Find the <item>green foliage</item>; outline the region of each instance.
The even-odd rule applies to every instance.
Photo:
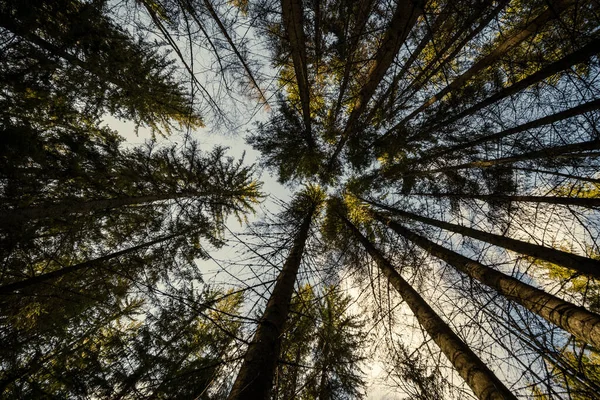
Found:
[[[279,364],[273,399],[361,399],[365,385],[364,377],[360,367],[364,358],[365,336],[362,330],[364,322],[362,318],[351,311],[352,297],[342,293],[336,286],[326,286],[322,295],[318,297],[311,286],[305,284],[298,292],[292,300],[291,316],[287,324],[280,358],[283,362]]]
[[[190,100],[179,82],[172,62],[158,46],[141,39],[136,39],[115,24],[107,15],[107,5],[103,2],[83,2],[76,0],[61,0],[48,2],[12,1],[3,3],[0,12],[4,21],[0,25],[17,36],[17,40],[9,44],[5,50],[8,57],[3,58],[4,80],[10,89],[10,97],[16,99],[26,98],[31,104],[39,99],[56,106],[48,116],[60,120],[64,111],[70,106],[95,120],[108,112],[119,118],[135,121],[136,125],[150,128],[153,133],[169,134],[174,127],[201,127],[203,123],[197,112],[192,109]]]

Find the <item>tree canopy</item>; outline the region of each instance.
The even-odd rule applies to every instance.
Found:
[[[600,394],[600,175],[600,2],[567,0],[256,0],[58,0],[6,0],[0,6],[0,398],[211,399],[368,399],[373,398],[458,399],[589,399]],[[276,198],[277,181],[288,195]]]

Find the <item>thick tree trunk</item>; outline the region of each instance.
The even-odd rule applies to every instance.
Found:
[[[267,304],[252,341],[248,347],[244,360],[227,400],[243,400],[247,399],[266,400],[270,399],[270,393],[280,351],[282,333],[288,316],[290,303],[293,293],[297,275],[308,236],[311,223],[316,207],[313,205],[304,219],[296,236],[291,250],[277,279],[275,286]]]
[[[550,7],[540,14],[530,22],[522,29],[512,33],[503,42],[499,44],[487,55],[475,63],[465,72],[456,78],[447,86],[411,113],[400,122],[400,125],[404,125],[410,120],[436,102],[452,91],[461,87],[471,79],[478,73],[491,65],[505,55],[508,51],[539,31],[539,29],[552,19],[558,18],[561,12],[577,2],[576,0],[559,0],[554,2]]]
[[[402,278],[392,265],[354,225],[344,217],[340,216],[346,225],[353,233],[357,240],[360,241],[393,287],[395,288],[414,314],[419,323],[446,356],[460,375],[471,388],[476,396],[481,400],[504,399],[517,399],[477,356],[450,328],[435,312],[409,283]]]
[[[494,134],[482,136],[476,139],[460,144],[436,151],[430,151],[427,155],[416,160],[410,164],[420,164],[428,162],[440,157],[466,150],[481,144],[499,140],[521,132],[547,125],[583,114],[589,112],[594,111],[600,108],[600,98],[563,111],[544,117],[535,120]]]
[[[511,277],[441,246],[410,230],[378,213],[374,213],[375,218],[388,226],[398,234],[410,240],[434,256],[441,259],[458,270],[486,285],[508,298],[516,302],[550,322],[569,332],[585,342],[596,347],[600,347],[600,315],[558,298],[532,286],[526,284],[515,278]]]
[[[428,224],[485,242],[500,247],[543,260],[556,264],[593,277],[600,278],[600,261],[565,252],[555,249],[514,239],[499,235],[485,232],[471,228],[417,215],[409,212],[400,210],[382,204],[360,199],[372,205],[386,210],[396,215]]]
[[[176,237],[181,236],[193,230],[187,230],[174,234],[163,236],[148,242],[104,256],[77,264],[66,267],[50,272],[39,275],[20,281],[0,286],[0,295],[9,293],[35,285],[49,282],[78,271],[100,265],[105,262],[121,256],[134,253],[142,249],[167,241]]]
[[[501,195],[493,194],[483,195],[460,193],[411,193],[410,196],[423,196],[439,198],[473,199],[491,202],[527,202],[553,204],[587,207],[600,207],[600,198],[589,198],[567,197],[545,196],[510,195]]]

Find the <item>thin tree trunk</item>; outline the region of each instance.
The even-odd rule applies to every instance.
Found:
[[[369,16],[369,11],[371,8],[373,0],[360,0],[357,14],[355,16],[356,22],[353,28],[352,35],[348,40],[350,44],[348,51],[348,61],[345,63],[343,77],[340,86],[338,96],[332,114],[330,113],[328,125],[330,129],[333,129],[336,121],[338,120],[344,98],[350,79],[351,67],[354,62],[354,58],[357,46],[364,29]]]
[[[460,375],[471,388],[476,396],[481,400],[504,399],[517,399],[511,392],[477,356],[451,329],[435,312],[409,283],[402,278],[392,265],[358,229],[348,220],[344,216],[339,216],[353,233],[357,240],[361,242],[367,251],[377,264],[390,283],[397,291],[412,311],[419,323],[446,356]]]
[[[464,47],[468,43],[478,35],[506,6],[510,0],[501,0],[491,13],[484,18],[467,36],[462,39],[451,53],[440,61],[443,56],[450,48],[453,43],[463,34],[463,30],[459,29],[443,48],[438,52],[438,56],[427,65],[411,82],[401,93],[400,97],[404,96],[412,87],[412,91],[405,97],[407,101],[430,80],[429,79],[437,73],[446,63],[454,58]],[[466,21],[464,31],[483,13],[482,9],[475,17]],[[438,67],[433,66],[439,62]],[[400,105],[405,106],[406,101]],[[417,84],[416,88],[413,84]]]
[[[48,218],[55,218],[69,215],[90,213],[96,211],[107,210],[130,205],[142,204],[182,197],[185,195],[151,195],[147,196],[127,197],[108,199],[103,199],[84,201],[77,199],[68,200],[58,203],[51,204],[44,206],[7,210],[4,215],[0,216],[0,228],[20,225],[32,220]]]
[[[504,9],[510,0],[502,0],[492,12],[472,31],[462,40],[450,54],[441,61],[437,67],[433,67],[437,62],[450,47],[452,43],[458,39],[463,32],[458,32],[439,53],[437,58],[427,65],[417,77],[400,93],[399,98],[404,97],[406,100],[395,109],[402,107],[428,82],[430,78],[438,72],[448,61],[453,59],[459,53],[461,49],[484,29],[491,21],[495,17]],[[379,138],[375,140],[371,146],[380,141],[387,138],[395,133],[404,124],[401,122],[395,125]],[[412,89],[413,90],[408,93]]]
[[[583,114],[589,112],[594,111],[600,108],[600,98],[563,111],[550,115],[535,120],[494,134],[482,136],[476,139],[460,144],[436,151],[429,152],[426,156],[419,158],[410,164],[420,164],[428,162],[437,158],[462,151],[476,146],[485,143],[502,139],[521,132],[547,125]]]
[[[558,18],[561,12],[577,2],[576,0],[559,0],[554,2],[551,6],[527,24],[524,28],[513,33],[497,46],[487,55],[475,63],[465,72],[456,78],[448,85],[435,95],[430,98],[423,104],[412,112],[399,123],[399,125],[404,125],[410,120],[436,102],[452,91],[461,87],[471,79],[478,73],[491,65],[507,53],[511,49],[539,31],[539,29],[552,19]]]
[[[39,275],[20,281],[0,286],[0,294],[8,294],[15,291],[57,279],[72,273],[85,269],[94,267],[100,265],[105,262],[121,256],[134,253],[140,250],[185,234],[193,231],[189,229],[178,233],[160,237],[151,241],[135,246],[104,256],[69,266],[60,269]]]
[[[538,71],[504,89],[444,121],[438,123],[431,128],[425,130],[409,140],[416,140],[441,127],[449,125],[486,107],[500,100],[519,92],[528,87],[538,83],[560,72],[568,69],[575,65],[579,64],[588,60],[593,56],[600,52],[600,39],[596,39],[580,49],[550,64],[543,67]]]
[[[378,100],[366,118],[369,122],[378,109],[382,107],[384,102],[388,101],[392,101],[392,95],[401,79],[402,80],[412,65],[417,59],[429,42],[433,40],[434,34],[440,30],[442,31],[447,29],[447,25],[453,24],[454,21],[448,19],[451,13],[448,9],[454,4],[452,2],[448,2],[440,12],[434,23],[421,40],[417,46],[412,52],[409,57],[404,63],[400,71],[395,75],[393,80],[386,91]]]
[[[269,399],[270,393],[280,351],[282,334],[289,311],[290,303],[293,293],[297,275],[308,236],[311,222],[317,206],[313,205],[306,215],[294,240],[293,246],[277,279],[275,286],[267,304],[252,341],[249,345],[242,365],[227,400],[237,400],[248,399],[265,400]]]
[[[561,197],[551,196],[539,196],[517,195],[500,195],[494,194],[482,195],[462,193],[411,193],[410,196],[423,196],[439,198],[473,199],[488,201],[513,202],[527,202],[538,203],[555,204],[586,207],[600,207],[600,198]]]
[[[490,160],[479,160],[466,163],[422,171],[414,170],[411,172],[403,173],[399,171],[397,167],[392,166],[383,174],[389,178],[396,176],[400,173],[400,177],[417,176],[422,176],[434,173],[473,168],[486,168],[501,165],[534,160],[545,158],[570,157],[581,157],[596,156],[596,153],[583,153],[586,151],[596,150],[600,149],[600,140],[592,140],[590,141],[553,147],[534,151],[514,156]],[[406,167],[402,165],[402,170]]]
[[[552,171],[521,167],[513,167],[514,170],[517,170],[529,172],[545,174],[562,177],[575,180],[587,182],[600,184],[600,179],[591,178],[587,177],[583,177],[569,174]]]
[[[526,284],[515,278],[511,277],[435,243],[391,220],[378,213],[374,213],[374,218],[387,225],[398,234],[410,240],[434,256],[442,260],[468,276],[492,288],[506,297],[520,304],[532,312],[537,314],[551,323],[567,331],[585,342],[597,347],[600,347],[600,315],[592,312],[556,297],[532,286]]]
[[[209,0],[203,0],[204,5],[224,36],[237,57],[241,63],[253,86],[260,95],[260,99],[264,104],[268,103],[266,98],[263,92],[255,78],[248,64],[240,52],[220,18]],[[185,0],[185,7],[199,26],[203,26],[197,16],[193,5],[190,0]]]
[[[303,9],[301,0],[281,0],[282,17],[283,23],[291,49],[291,54],[300,98],[305,129],[305,135],[308,147],[313,149],[314,145],[314,140],[312,133],[310,111],[310,87],[308,75],[306,49],[305,44],[306,42],[303,27]]]
[[[378,49],[366,83],[362,86],[357,99],[351,112],[341,137],[326,167],[326,174],[330,173],[347,141],[354,133],[356,124],[376,90],[400,49],[410,31],[423,11],[425,1],[421,0],[401,0],[396,8],[388,29],[385,34],[381,45]]]
[[[600,261],[551,248],[514,239],[499,235],[486,232],[471,228],[417,215],[409,212],[396,209],[388,206],[363,199],[360,199],[370,204],[388,211],[399,216],[414,220],[467,236],[500,247],[543,260],[556,264],[593,277],[600,278]]]

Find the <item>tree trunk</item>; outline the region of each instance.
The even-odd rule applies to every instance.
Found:
[[[22,289],[35,285],[58,279],[64,276],[84,269],[94,267],[100,265],[105,262],[127,254],[135,253],[137,251],[191,232],[193,230],[189,229],[178,233],[160,237],[151,241],[135,246],[104,256],[66,267],[53,271],[39,275],[20,281],[0,286],[0,295],[4,295]]]
[[[600,179],[591,178],[587,177],[583,177],[569,174],[552,171],[521,167],[514,167],[513,170],[518,170],[528,172],[538,173],[556,176],[563,177],[568,179],[572,179],[574,180],[587,182],[600,184]]]
[[[521,91],[526,88],[569,68],[573,66],[584,62],[600,52],[600,39],[596,39],[591,42],[582,48],[572,53],[568,54],[562,58],[550,64],[543,67],[538,71],[515,83],[501,90],[495,94],[451,117],[416,135],[416,139],[433,131],[441,127],[449,125],[486,107],[500,100],[508,97]]]
[[[432,97],[402,120],[398,125],[404,125],[410,120],[436,102],[452,91],[461,87],[471,79],[478,73],[491,65],[507,53],[511,49],[539,31],[541,27],[551,20],[559,17],[560,13],[573,4],[578,2],[575,0],[559,0],[554,2],[551,6],[527,24],[524,28],[513,33],[497,46],[487,55],[475,63],[465,72],[452,81],[449,85]]]
[[[565,252],[555,249],[510,238],[458,225],[421,216],[405,211],[399,210],[382,204],[360,199],[370,204],[388,211],[399,216],[407,218],[428,224],[466,236],[500,247],[543,260],[553,263],[596,278],[600,278],[600,261]]]
[[[485,143],[502,139],[521,132],[547,125],[583,114],[600,108],[600,98],[563,111],[544,117],[535,120],[494,134],[482,136],[476,139],[460,144],[436,151],[430,152],[425,156],[418,159],[410,164],[422,164],[443,156],[456,153],[473,147]]]
[[[526,284],[515,278],[511,277],[435,243],[391,220],[378,213],[373,213],[374,217],[381,222],[388,225],[395,232],[413,242],[434,256],[442,260],[468,276],[492,288],[506,297],[520,304],[532,312],[537,314],[551,323],[569,332],[578,338],[596,347],[600,347],[600,315],[558,298],[532,286]]]
[[[429,80],[432,76],[436,74],[449,60],[453,60],[463,47],[482,31],[506,6],[510,0],[503,0],[498,3],[496,8],[473,30],[462,40],[448,56],[443,58],[437,67],[433,67],[442,57],[445,52],[449,50],[451,44],[459,38],[462,32],[457,32],[444,48],[440,51],[438,56],[422,70],[398,96],[400,98],[404,97],[406,100],[397,107],[397,109],[404,106]],[[376,143],[394,134],[403,124],[402,122],[395,125],[379,138],[375,141]]]
[[[310,86],[308,76],[306,48],[305,45],[306,42],[303,27],[303,9],[301,0],[281,0],[282,17],[283,23],[291,49],[291,53],[302,109],[303,118],[305,127],[305,134],[308,147],[313,149],[314,145],[314,140],[312,134],[310,111]]]
[[[504,399],[517,399],[510,391],[477,356],[450,328],[441,318],[395,269],[392,265],[358,229],[348,220],[344,217],[340,216],[346,225],[353,233],[357,240],[361,242],[369,254],[376,262],[382,272],[413,312],[419,323],[446,356],[460,375],[471,388],[476,396],[481,400]]]
[[[417,176],[422,176],[434,173],[473,168],[486,168],[501,165],[547,158],[568,157],[582,157],[595,156],[597,153],[585,153],[583,152],[600,149],[600,140],[593,140],[584,142],[553,147],[547,148],[513,156],[490,160],[479,160],[461,164],[442,167],[430,170],[421,171],[415,170],[408,173],[404,173],[400,172],[400,177]],[[387,178],[397,176],[399,172],[399,168],[395,166],[391,166],[383,173]],[[402,170],[406,167],[402,165]]]
[[[586,207],[600,207],[600,198],[559,197],[553,196],[537,196],[515,195],[505,195],[491,194],[483,195],[460,193],[412,193],[411,196],[423,196],[439,198],[473,199],[491,202],[497,201],[502,202],[527,202],[538,203],[555,204]]]
[[[311,221],[316,209],[316,205],[312,205],[304,219],[296,236],[291,250],[277,279],[275,286],[267,304],[252,341],[249,345],[243,362],[227,400],[238,400],[247,399],[266,400],[270,399],[270,393],[280,351],[281,338],[287,317],[296,279],[306,242],[308,238]]]
[[[417,21],[418,17],[423,13],[424,0],[401,0],[396,8],[388,29],[385,34],[381,45],[378,49],[366,82],[361,88],[357,99],[351,112],[341,137],[326,167],[326,173],[330,172],[335,164],[348,139],[354,134],[356,124],[376,90],[400,49],[410,31]]]
[[[76,214],[84,214],[102,210],[107,210],[125,206],[147,203],[177,198],[186,196],[184,195],[150,195],[148,196],[126,197],[107,199],[103,199],[84,201],[77,199],[67,200],[57,203],[41,206],[8,210],[4,215],[0,216],[0,228],[4,228],[23,224],[32,220],[48,218],[56,218]]]

